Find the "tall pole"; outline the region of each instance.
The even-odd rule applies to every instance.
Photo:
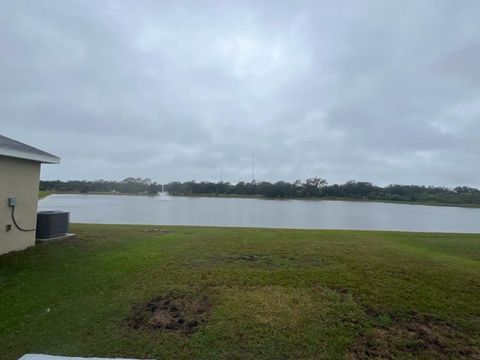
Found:
[[[255,179],[255,152],[256,151],[252,150],[252,184],[254,183]]]

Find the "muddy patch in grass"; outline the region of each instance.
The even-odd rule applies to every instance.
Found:
[[[237,261],[253,262],[262,261],[268,261],[269,259],[270,258],[266,255],[262,254],[239,254],[241,255],[229,256],[231,257],[226,257],[226,260]]]
[[[206,323],[210,315],[212,308],[211,302],[205,297],[198,299],[190,297],[166,295],[157,297],[147,303],[135,306],[131,317],[127,319],[128,325],[132,328],[138,330],[147,330],[151,331],[162,330],[174,331],[188,335],[194,333],[202,325]]]
[[[365,334],[357,338],[350,348],[350,359],[410,359],[419,358],[446,359],[480,359],[480,349],[472,345],[461,331],[451,324],[435,318],[417,314],[412,314],[403,318],[389,314],[384,314],[374,311],[367,311],[368,316],[375,317],[372,321],[376,324]]]
[[[341,296],[344,296],[349,294],[350,293],[349,289],[344,287],[338,286],[333,286],[328,288],[330,288],[330,289]]]
[[[235,265],[241,264],[249,266],[274,268],[276,269],[284,267],[323,267],[328,264],[325,260],[317,256],[305,255],[299,255],[291,254],[293,255],[277,254],[253,253],[242,253],[238,254],[234,254],[221,256],[214,256],[210,258],[211,262]]]
[[[214,256],[210,257],[209,263],[217,263],[231,265],[236,265],[240,264],[248,266],[252,266],[256,267],[259,266],[276,267],[275,261],[272,256],[266,254],[256,253],[241,253],[239,254],[234,254],[219,256]]]
[[[171,231],[158,228],[151,228],[153,229],[148,229],[144,231],[148,233],[163,234],[169,234],[173,232]]]

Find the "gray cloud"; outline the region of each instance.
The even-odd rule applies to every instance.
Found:
[[[480,160],[480,80],[479,3],[475,1],[352,1],[339,3],[332,1],[211,1],[155,2],[37,1],[0,2],[0,130],[4,134],[62,156],[62,165],[43,167],[42,178],[49,179],[149,177],[161,182],[192,179],[218,180],[220,166],[226,181],[250,180],[252,152],[255,148],[257,178],[261,180],[292,180],[321,175],[333,183],[354,179],[379,183],[420,183],[451,186],[464,185],[480,186],[477,166]]]

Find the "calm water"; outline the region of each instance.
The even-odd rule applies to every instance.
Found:
[[[182,225],[201,225],[247,227],[331,229],[396,230],[446,232],[473,232],[480,233],[480,209],[363,202],[335,201],[281,200],[240,199],[230,198],[199,198],[159,196],[155,197],[141,196],[101,195],[62,195],[50,195],[39,202],[39,210],[65,210],[71,213],[71,221],[78,223],[139,224]]]

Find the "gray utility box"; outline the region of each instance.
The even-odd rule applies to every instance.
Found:
[[[36,238],[49,238],[56,237],[64,235],[68,233],[69,223],[69,212],[59,211],[42,211],[37,213],[37,217]]]

